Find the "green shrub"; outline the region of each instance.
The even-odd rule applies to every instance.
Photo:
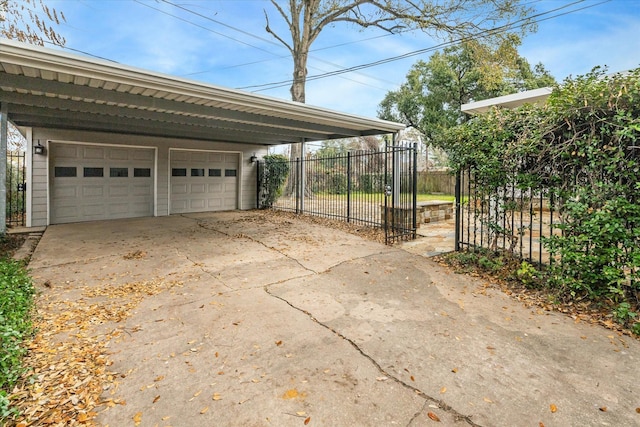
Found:
[[[259,208],[267,208],[272,207],[274,202],[281,196],[286,182],[290,172],[290,161],[283,155],[277,153],[272,155],[267,155],[263,157],[261,184],[260,192],[261,194]]]
[[[548,284],[569,298],[586,296],[595,300],[611,300],[617,303],[628,301],[635,311],[640,311],[636,297],[640,290],[640,174],[640,68],[621,74],[608,75],[605,69],[597,68],[587,75],[568,79],[555,89],[544,106],[526,106],[516,109],[495,109],[448,131],[440,143],[448,152],[451,165],[455,170],[472,169],[474,190],[482,202],[493,200],[497,209],[481,209],[475,213],[477,221],[488,226],[492,238],[497,235],[520,235],[523,230],[509,229],[510,221],[493,218],[498,210],[513,218],[517,207],[500,195],[507,191],[522,192],[546,190],[546,196],[552,198],[561,223],[553,227],[562,232],[541,238],[553,261],[548,270]],[[526,269],[520,272],[527,286],[533,286],[543,276],[536,277]],[[506,223],[507,229],[495,227]]]
[[[329,172],[328,179],[328,188],[325,190],[330,194],[336,194],[338,195],[347,193],[348,189],[347,181],[347,177],[345,173],[339,172]]]
[[[523,284],[527,287],[532,288],[538,286],[540,280],[538,271],[532,265],[525,261],[522,261],[519,268],[516,271],[516,278]]]
[[[385,174],[375,173],[369,174],[364,174],[360,176],[359,181],[359,190],[365,193],[370,193],[368,194],[376,193],[380,193],[384,191],[385,178]]]
[[[23,266],[17,262],[0,258],[0,420],[10,415],[9,402],[7,395],[20,377],[24,370],[22,366],[22,359],[26,351],[23,341],[30,336],[32,332],[31,316],[34,303],[34,289],[31,279]]]

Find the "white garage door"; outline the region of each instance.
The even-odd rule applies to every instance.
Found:
[[[239,155],[231,153],[192,151],[172,150],[170,156],[170,213],[174,214],[181,213],[232,210],[237,209]]]
[[[51,224],[110,219],[153,216],[154,166],[155,151],[152,149],[56,143],[50,143],[50,204],[51,208],[50,219]]]

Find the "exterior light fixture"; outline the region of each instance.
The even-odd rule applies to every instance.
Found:
[[[258,160],[258,158],[255,153],[249,158],[251,159],[249,159],[252,164],[257,162]]]
[[[45,147],[41,145],[39,141],[38,140],[38,144],[32,148],[34,148],[34,154],[43,155],[45,155],[46,151]]]

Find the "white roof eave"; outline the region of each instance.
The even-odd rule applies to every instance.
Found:
[[[547,87],[536,89],[503,96],[497,97],[475,102],[468,103],[461,106],[461,111],[466,114],[473,115],[481,114],[485,113],[494,107],[512,108],[516,108],[525,104],[535,104],[544,103],[552,92],[552,88]]]

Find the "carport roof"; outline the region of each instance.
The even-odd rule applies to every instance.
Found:
[[[126,66],[117,63],[81,56],[4,39],[0,39],[0,102],[7,103],[9,120],[19,126],[71,129],[232,142],[270,145],[393,133],[405,128],[403,124],[342,113],[308,105],[250,93]]]

